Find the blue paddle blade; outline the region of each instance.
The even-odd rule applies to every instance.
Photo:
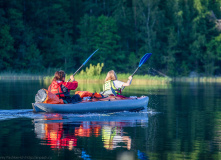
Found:
[[[92,57],[94,53],[98,51],[100,49],[97,49],[97,50],[93,52],[83,64],[84,66],[88,61],[91,57]]]
[[[139,66],[140,68],[142,65],[143,64],[148,60],[146,59],[150,59],[148,58],[153,54],[151,53],[146,53],[142,58],[140,61]]]

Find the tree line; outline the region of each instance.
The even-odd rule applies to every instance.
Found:
[[[137,66],[140,60],[145,53],[153,53],[145,67],[141,67],[139,74],[146,74],[150,72],[150,68],[170,76],[187,76],[193,71],[203,75],[212,76],[221,74],[221,23],[219,23],[221,18],[221,0],[64,0],[0,0],[0,67],[1,71],[13,71],[17,72],[21,71],[35,73],[40,73],[48,69],[62,69],[68,72],[74,72],[87,58],[92,53],[99,48],[99,51],[91,58],[89,63],[95,64],[100,63],[104,63],[103,72],[113,69],[121,73],[131,73]]]

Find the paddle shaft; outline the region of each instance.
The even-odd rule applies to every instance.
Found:
[[[137,68],[131,76],[133,77],[134,75],[140,67],[137,67]]]
[[[133,74],[131,75],[133,78],[134,75],[140,67],[137,67]],[[121,89],[121,92],[124,90],[125,86]]]
[[[72,75],[75,76],[78,71],[85,65],[83,63],[78,70]]]
[[[82,64],[78,70],[73,74],[73,76],[77,75],[75,74],[85,65]],[[66,82],[68,82],[72,79],[68,78],[70,79]]]
[[[98,51],[100,49],[98,49],[92,53],[87,59],[80,67],[81,68],[76,69],[78,70],[72,75],[75,76],[78,71],[85,65],[94,54],[94,53]],[[66,82],[68,82],[72,79],[70,79]]]
[[[159,71],[158,71],[153,68],[152,67],[153,70],[162,75],[165,77],[170,77],[164,74]]]

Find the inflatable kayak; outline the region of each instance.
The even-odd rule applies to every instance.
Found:
[[[149,99],[146,95],[138,98],[130,98],[122,99],[111,97],[104,98],[97,100],[85,100],[78,103],[72,104],[58,104],[38,103],[32,103],[33,111],[35,112],[39,112],[58,113],[84,113],[103,112],[110,112],[129,111],[139,111],[144,109],[148,107],[147,106]]]

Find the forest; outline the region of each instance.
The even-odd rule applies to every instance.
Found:
[[[95,50],[100,48],[90,60],[87,65],[91,64],[96,65],[99,63],[104,65],[102,72],[106,73],[107,71],[112,69],[120,73],[131,73],[137,66],[140,60],[145,53],[153,53],[146,63],[144,67],[140,68],[139,74],[151,74],[152,69],[156,70],[169,76],[188,76],[193,72],[205,76],[221,76],[221,0],[64,0],[0,0],[0,66],[1,72],[23,72],[44,74],[51,70],[56,70],[61,69],[71,73],[77,70],[81,65]]]

